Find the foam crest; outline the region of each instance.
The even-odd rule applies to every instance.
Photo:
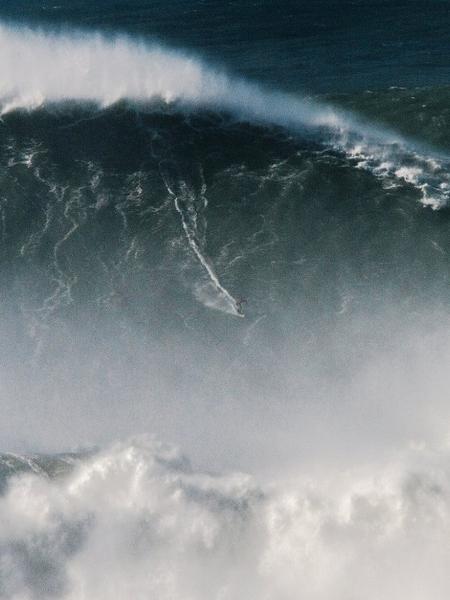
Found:
[[[341,475],[338,482],[260,486],[244,474],[213,475],[196,471],[181,454],[156,442],[143,439],[115,446],[81,462],[72,473],[53,480],[38,474],[17,475],[0,501],[0,593],[3,598],[118,599],[137,598],[211,600],[236,600],[246,597],[281,600],[299,598],[342,600],[362,594],[367,600],[409,598],[447,598],[450,591],[447,570],[450,553],[447,542],[450,531],[450,480],[448,448],[437,451],[416,447],[385,467]]]
[[[450,195],[449,162],[447,158],[430,156],[397,134],[357,119],[350,114],[312,100],[270,90],[211,68],[195,58],[122,36],[106,37],[100,34],[58,34],[0,25],[0,110],[3,114],[16,109],[31,109],[50,103],[58,103],[66,101],[89,102],[105,107],[123,99],[139,103],[159,99],[169,103],[175,101],[186,106],[198,106],[232,112],[237,118],[258,122],[275,124],[296,131],[308,129],[323,143],[357,160],[357,164],[372,171],[377,175],[413,185],[419,192],[424,204],[437,208],[446,204]]]
[[[46,104],[67,101],[93,102],[105,107],[123,99],[139,102],[161,99],[168,103],[176,101],[231,110],[246,116],[287,125],[293,122],[300,124],[332,125],[336,118],[332,110],[319,110],[313,104],[283,95],[261,90],[258,86],[230,77],[225,73],[208,67],[199,60],[181,53],[121,36],[107,38],[100,34],[55,34],[27,29],[13,29],[0,24],[0,99],[3,113],[19,108],[32,109]]]

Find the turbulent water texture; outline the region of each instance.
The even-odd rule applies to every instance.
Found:
[[[413,600],[431,596],[443,598],[448,588],[446,573],[450,550],[448,546],[450,488],[448,448],[432,451],[422,448],[411,449],[379,473],[374,470],[371,476],[347,473],[325,486],[303,482],[287,487],[263,488],[245,474],[215,475],[195,471],[183,456],[158,444],[143,440],[127,445],[119,445],[76,464],[67,474],[67,461],[58,458],[62,475],[50,478],[32,472],[45,470],[45,458],[29,460],[30,473],[11,479],[7,492],[0,499],[0,545],[2,552],[0,564],[0,595],[7,598],[34,598],[55,597],[67,599],[153,598],[232,599],[243,597],[291,599],[301,593],[311,598],[358,598],[362,589],[367,599],[408,597]],[[1,456],[0,465],[13,463],[16,457]]]
[[[62,1],[57,5],[4,0],[0,14],[13,20],[0,22],[0,444],[0,594],[6,600],[154,600],[358,600],[447,600],[450,521],[449,437],[450,291],[450,87],[442,47],[448,31],[446,3],[334,2],[241,3],[210,0],[171,3]]]

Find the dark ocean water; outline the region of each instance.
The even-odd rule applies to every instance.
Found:
[[[0,598],[86,600],[138,598],[235,600],[245,597],[273,600],[314,599],[448,599],[447,579],[450,490],[448,455],[450,182],[449,2],[360,1],[266,2],[169,1],[111,2],[3,0],[0,11],[0,448]],[[192,458],[193,465],[169,444],[176,444]],[[244,470],[256,477],[227,473]]]

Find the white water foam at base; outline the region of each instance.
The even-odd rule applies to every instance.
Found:
[[[241,600],[248,597],[257,600],[347,600],[352,599],[383,600],[446,600],[450,593],[448,566],[450,558],[450,454],[448,444],[434,450],[420,445],[411,446],[388,464],[368,466],[327,479],[308,481],[305,474],[297,481],[261,485],[245,474],[214,475],[194,470],[187,459],[177,452],[150,439],[142,438],[112,446],[81,462],[70,475],[51,480],[35,473],[15,476],[0,501],[0,597],[10,600],[54,599],[67,600]]]
[[[202,107],[228,111],[240,119],[281,126],[294,131],[308,130],[315,132],[319,140],[354,159],[359,166],[370,170],[380,177],[394,178],[402,183],[407,182],[417,189],[424,204],[436,209],[446,205],[450,196],[449,158],[423,149],[400,135],[318,102],[266,89],[260,86],[230,76],[205,65],[196,58],[122,36],[108,37],[99,34],[71,33],[57,34],[46,31],[0,25],[0,114],[19,109],[32,109],[48,104],[67,101],[92,102],[101,107],[109,106],[122,99],[140,103],[158,98],[168,103],[176,101],[187,107]]]

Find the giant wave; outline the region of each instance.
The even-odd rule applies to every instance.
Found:
[[[17,452],[0,454],[0,598],[11,600],[242,600],[350,600],[447,599],[450,520],[448,366],[450,362],[448,298],[448,210],[422,210],[422,204],[443,209],[448,201],[448,159],[445,155],[448,89],[434,105],[436,90],[393,90],[349,95],[347,111],[336,97],[327,102],[278,91],[235,77],[188,54],[129,37],[0,25],[0,295],[0,435],[4,449]],[[185,450],[193,462],[173,448],[134,433],[147,430]],[[248,299],[245,319],[236,319],[239,295]]]

